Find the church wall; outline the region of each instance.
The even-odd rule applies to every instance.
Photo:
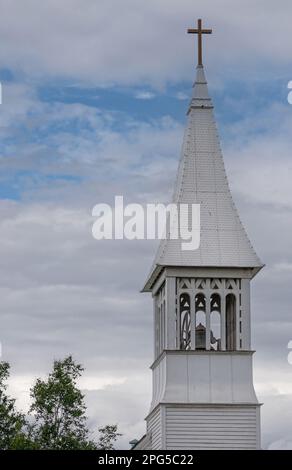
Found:
[[[158,450],[163,448],[162,438],[162,434],[163,422],[162,423],[163,415],[162,417],[163,412],[162,407],[159,407],[151,413],[147,419],[147,434],[151,443],[150,451],[151,450]]]
[[[166,450],[177,449],[188,449],[192,450],[201,449],[259,449],[259,406],[236,406],[232,405],[220,406],[197,406],[165,405],[165,420]]]

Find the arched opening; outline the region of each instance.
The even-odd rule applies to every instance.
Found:
[[[180,297],[180,349],[186,350],[191,348],[191,327],[190,304],[190,297],[188,293],[183,293]]]
[[[221,299],[219,294],[212,294],[210,301],[210,346],[211,350],[221,350]]]
[[[156,326],[155,330],[156,346],[156,356],[158,356],[159,355],[161,351],[160,336],[160,331],[161,317],[161,313],[160,306],[157,305],[156,310]]]
[[[195,345],[196,349],[201,349],[206,350],[206,300],[204,295],[201,293],[196,295],[195,300],[195,329],[196,327],[195,334]]]
[[[234,294],[228,294],[226,297],[226,349],[230,351],[236,349],[236,298]]]

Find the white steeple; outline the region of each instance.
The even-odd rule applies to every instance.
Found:
[[[174,193],[173,202],[177,203],[200,204],[201,230],[201,240],[199,249],[190,251],[182,250],[181,239],[173,240],[168,238],[161,241],[154,263],[144,288],[145,292],[151,289],[151,285],[163,266],[224,267],[241,267],[252,268],[255,274],[263,265],[253,249],[238,215],[228,184],[220,144],[213,113],[213,104],[208,92],[208,88],[203,66],[199,64],[193,88],[191,100],[189,105],[187,123],[184,135],[180,161]]]
[[[134,447],[139,449],[260,449],[260,407],[253,387],[250,302],[250,281],[263,265],[252,248],[234,205],[227,181],[219,140],[213,115],[213,106],[209,95],[202,62],[202,34],[211,34],[211,30],[202,28],[202,23],[199,19],[197,29],[191,29],[187,31],[198,34],[198,67],[189,108],[180,161],[173,199],[174,203],[199,204],[201,217],[200,246],[195,250],[183,250],[181,239],[175,240],[168,237],[161,241],[154,263],[143,290],[152,292],[154,304],[154,360],[151,366],[153,377],[153,392],[149,413],[146,418],[147,433]]]

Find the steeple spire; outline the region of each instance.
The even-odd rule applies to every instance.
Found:
[[[212,100],[209,95],[207,81],[205,75],[203,66],[198,65],[196,75],[195,81],[193,85],[191,100],[189,106],[188,115],[192,109],[213,108]]]
[[[197,250],[189,251],[183,251],[181,247],[181,239],[173,240],[168,237],[160,243],[150,274],[144,287],[145,292],[150,290],[153,281],[161,270],[166,266],[240,268],[250,268],[254,274],[263,266],[252,246],[241,222],[232,198],[227,179],[217,130],[213,112],[213,105],[209,94],[203,66],[198,65],[190,103],[188,110],[188,117],[184,135],[180,162],[175,186],[173,203],[200,204],[201,228],[201,237],[200,246]]]

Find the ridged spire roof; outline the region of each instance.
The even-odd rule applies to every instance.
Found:
[[[188,112],[188,117],[184,136],[181,156],[175,188],[173,202],[180,203],[195,203],[200,204],[201,221],[201,235],[200,246],[197,250],[189,251],[182,251],[181,240],[161,240],[152,268],[147,280],[144,290],[149,290],[153,281],[163,266],[208,267],[243,267],[260,269],[263,265],[253,249],[237,213],[228,184],[218,135],[213,113],[213,105],[208,92],[208,88],[203,66],[198,65]]]

